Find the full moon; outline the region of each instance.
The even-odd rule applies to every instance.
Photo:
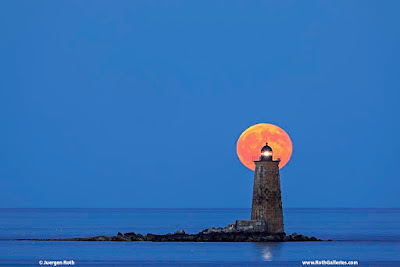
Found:
[[[284,167],[290,159],[293,149],[292,142],[288,134],[282,129],[276,125],[265,123],[261,123],[252,126],[245,130],[240,136],[237,142],[237,154],[241,162],[248,168],[254,171],[255,169],[255,165],[253,161],[257,159],[260,154],[261,148],[265,145],[266,141],[273,151],[273,159],[275,160],[279,157],[281,161],[279,164],[279,168]]]

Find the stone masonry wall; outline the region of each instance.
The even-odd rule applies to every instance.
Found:
[[[272,233],[284,233],[284,229],[281,194],[279,170],[279,161],[256,161],[255,164],[256,165],[254,179],[252,209],[251,216],[251,220],[265,220],[267,232]]]

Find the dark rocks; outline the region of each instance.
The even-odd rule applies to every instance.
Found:
[[[314,237],[307,237],[303,235],[292,234],[288,236],[285,234],[270,234],[259,232],[244,232],[242,231],[229,233],[221,231],[208,231],[210,229],[206,229],[207,231],[203,231],[196,234],[190,234],[182,233],[182,231],[177,231],[176,233],[163,235],[148,234],[144,236],[140,234],[128,233],[115,236],[99,236],[83,238],[55,239],[57,240],[70,241],[140,241],[163,242],[284,242],[307,241],[322,241]],[[56,240],[51,239],[52,241]]]
[[[129,233],[122,234],[125,236],[133,236],[137,235],[133,232],[129,232]]]
[[[174,233],[169,233],[164,235],[148,234],[144,236],[133,232],[123,234],[118,232],[116,236],[100,236],[81,238],[55,239],[46,239],[50,241],[140,241],[163,242],[286,242],[309,241],[322,241],[314,237],[308,237],[294,233],[288,236],[284,233],[277,234],[273,234],[265,232],[250,226],[258,226],[256,221],[249,221],[250,225],[246,220],[241,227],[237,227],[237,224],[230,224],[222,229],[222,227],[216,228],[214,227],[208,228],[196,234],[187,234],[183,229],[179,230]]]

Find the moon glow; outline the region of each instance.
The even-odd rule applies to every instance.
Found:
[[[279,164],[280,169],[286,165],[290,159],[293,149],[292,142],[288,134],[281,128],[275,125],[267,123],[261,123],[252,126],[245,130],[240,136],[237,142],[237,154],[241,162],[248,168],[254,171],[255,169],[255,165],[253,161],[260,155],[261,148],[268,142],[268,145],[272,148],[274,161],[278,156],[281,161]]]

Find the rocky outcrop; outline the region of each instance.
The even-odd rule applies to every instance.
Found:
[[[160,235],[148,234],[144,236],[140,234],[130,233],[114,236],[99,236],[79,238],[57,239],[48,239],[52,241],[58,240],[61,241],[141,241],[164,242],[283,242],[306,241],[322,241],[314,237],[307,237],[303,235],[293,234],[289,235],[281,234],[270,235],[260,232],[219,232],[205,233],[201,232],[197,234],[172,234]]]
[[[114,236],[98,236],[83,238],[53,239],[47,239],[50,241],[141,241],[164,242],[283,242],[306,241],[322,241],[314,237],[307,237],[303,235],[293,234],[288,236],[284,234],[276,234],[270,235],[260,232],[209,232],[206,233],[202,232],[196,234],[168,234],[162,235],[148,234],[144,236],[140,234],[130,233]]]
[[[294,233],[290,235],[286,235],[285,233],[279,234],[269,234],[264,231],[257,231],[260,229],[247,228],[242,226],[238,228],[235,224],[230,224],[225,227],[213,228],[215,227],[208,228],[196,234],[188,234],[183,230],[179,230],[174,233],[170,233],[162,235],[151,234],[143,235],[132,232],[122,234],[119,231],[116,236],[99,236],[79,238],[57,239],[46,239],[49,241],[140,241],[163,242],[284,242],[307,241],[322,241],[314,237],[308,237]]]

